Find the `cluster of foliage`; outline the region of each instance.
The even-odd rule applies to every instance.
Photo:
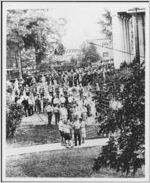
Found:
[[[95,161],[93,168],[94,170],[98,170],[103,167],[111,167],[117,171],[121,171],[127,175],[130,173],[135,174],[137,170],[143,166],[145,162],[145,151],[144,147],[145,141],[145,84],[145,69],[143,64],[139,64],[135,59],[130,65],[124,64],[113,76],[114,81],[110,81],[115,83],[115,90],[111,93],[115,100],[116,101],[122,101],[122,107],[118,108],[107,108],[105,113],[99,117],[98,122],[99,120],[100,128],[99,133],[103,134],[106,133],[112,134],[107,145],[103,147],[101,152],[98,157]],[[99,102],[99,107],[101,104]]]
[[[105,35],[107,39],[112,40],[112,21],[111,12],[109,10],[105,9],[105,11],[102,15],[103,18],[102,19],[98,21],[98,23],[101,27],[101,32]]]
[[[7,13],[7,44],[8,46],[13,45],[17,45],[18,49],[22,50],[23,48],[27,50],[28,49],[33,49],[35,50],[34,54],[35,54],[36,65],[40,64],[42,60],[46,59],[49,54],[49,50],[54,50],[55,45],[59,43],[61,38],[61,28],[59,28],[65,26],[62,23],[63,18],[60,23],[54,19],[52,18],[48,18],[47,14],[46,14],[48,10],[42,9],[40,10],[8,10]]]
[[[63,55],[65,53],[65,49],[63,44],[61,43],[59,43],[56,48],[54,52],[55,55]]]
[[[82,63],[86,63],[84,64],[96,62],[100,60],[100,55],[98,54],[96,46],[93,44],[84,44],[81,49],[82,53]]]
[[[40,72],[44,72],[42,73],[47,72],[50,70],[50,66],[49,63],[45,62],[46,63],[41,63],[39,66],[39,67]]]
[[[71,57],[70,61],[73,65],[77,65],[77,58],[73,57]]]
[[[6,136],[7,138],[12,137],[15,135],[16,130],[20,123],[23,115],[23,111],[22,106],[16,103],[7,103],[6,119]]]

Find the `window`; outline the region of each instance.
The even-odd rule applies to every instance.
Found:
[[[108,43],[106,42],[101,44],[103,45],[101,46],[107,47],[108,45]]]
[[[108,57],[108,52],[103,52],[103,57]]]

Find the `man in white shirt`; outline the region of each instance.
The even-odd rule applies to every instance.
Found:
[[[58,99],[57,95],[55,95],[53,102],[54,105],[58,105],[60,102],[59,97]]]
[[[66,100],[64,96],[62,94],[60,97],[60,102],[61,104],[65,104]]]
[[[74,132],[75,146],[77,146],[77,140],[79,143],[80,146],[81,144],[81,133],[80,135],[81,131],[80,133],[81,128],[81,124],[79,120],[79,118],[76,114],[74,125],[73,126]]]
[[[46,111],[48,115],[48,125],[51,126],[51,124],[53,113],[53,108],[50,103],[46,106]]]
[[[60,118],[60,108],[58,104],[54,107],[55,121],[56,126],[59,122]]]
[[[64,145],[64,125],[62,119],[61,119],[58,124],[58,128],[60,133],[61,139],[61,145]]]
[[[61,104],[60,113],[60,118],[63,119],[67,120],[68,115],[68,111],[67,110],[64,106],[64,104]]]
[[[29,114],[30,116],[33,115],[33,103],[31,97],[28,97],[29,110]]]
[[[68,101],[70,103],[74,102],[73,101],[73,97],[72,94],[69,94]]]
[[[52,103],[52,96],[49,94],[47,97],[49,103]]]

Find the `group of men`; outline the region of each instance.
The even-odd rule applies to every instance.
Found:
[[[80,68],[75,70],[67,71],[61,71],[61,72],[54,70],[48,74],[44,74],[37,76],[33,76],[25,79],[19,80],[16,79],[14,83],[7,81],[7,90],[9,94],[10,100],[11,100],[19,104],[23,105],[25,116],[32,115],[34,112],[39,113],[47,112],[48,118],[48,125],[51,126],[53,120],[58,125],[62,139],[62,142],[65,138],[65,142],[69,142],[66,144],[70,144],[70,140],[74,137],[75,141],[75,145],[77,145],[77,139],[80,146],[82,139],[86,138],[85,137],[85,127],[86,121],[87,117],[92,115],[91,108],[91,104],[92,100],[91,93],[94,79],[102,74],[99,69],[95,69],[86,67],[88,68]]]

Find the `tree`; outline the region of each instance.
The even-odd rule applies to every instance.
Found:
[[[65,53],[65,49],[63,44],[62,43],[58,43],[56,48],[54,52],[55,55],[63,55]]]
[[[8,100],[7,104],[6,117],[6,136],[7,138],[12,137],[14,136],[17,129],[17,128],[21,122],[22,117],[24,113],[23,114],[23,109],[21,105],[14,103],[10,103]]]
[[[102,19],[98,21],[98,23],[101,27],[101,31],[106,37],[108,39],[112,41],[112,21],[111,12],[109,10],[105,9],[105,11],[102,15],[103,18]]]
[[[100,57],[97,51],[96,46],[92,44],[87,44],[89,45],[85,44],[84,44],[81,49],[82,55],[82,63],[86,63],[84,64],[96,62],[100,59]]]
[[[73,65],[77,65],[77,59],[73,57],[71,57],[70,61]]]
[[[39,67],[39,71],[45,73],[43,72],[48,72],[50,68],[50,64],[45,62],[46,63],[40,63]]]
[[[130,173],[135,174],[138,168],[140,168],[144,165],[145,161],[145,156],[144,154],[145,150],[144,146],[145,142],[145,97],[144,99],[145,93],[145,71],[143,65],[140,65],[135,61],[127,66],[121,68],[119,72],[115,73],[113,77],[115,84],[115,92],[112,93],[114,99],[111,104],[109,108],[106,109],[106,114],[99,116],[100,132],[101,134],[108,133],[114,134],[111,136],[107,145],[103,147],[99,157],[95,159],[95,162],[93,168],[94,170],[98,170],[103,167],[110,167],[118,171],[125,172],[127,176]],[[99,102],[99,108],[101,105]]]
[[[7,44],[9,45],[15,42],[20,50],[23,48],[27,49],[34,48],[35,52],[35,56],[37,67],[41,62],[42,60],[46,59],[47,55],[48,55],[49,49],[54,43],[60,41],[61,37],[61,33],[59,32],[60,28],[60,27],[59,23],[55,20],[51,18],[49,18],[46,14],[47,10],[46,10],[40,9],[42,10],[8,10],[7,15],[7,25],[8,29],[7,30]]]

